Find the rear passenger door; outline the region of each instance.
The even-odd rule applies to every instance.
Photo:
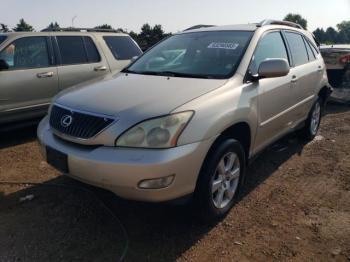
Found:
[[[55,45],[58,58],[58,64],[59,86],[60,90],[64,89],[83,82],[102,76],[110,72],[108,64],[105,58],[99,50],[91,36],[83,35],[79,36],[65,35],[57,35],[55,38]]]
[[[295,108],[298,120],[300,121],[306,118],[314,100],[314,96],[316,91],[317,83],[316,83],[319,72],[319,64],[312,52],[310,47],[305,40],[303,35],[297,32],[291,31],[283,31],[288,44],[290,51],[292,59],[292,66],[291,70],[292,76],[292,83],[293,91],[295,98]]]

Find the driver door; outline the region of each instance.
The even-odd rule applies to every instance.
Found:
[[[50,51],[48,39],[46,36],[32,36],[28,37],[22,37],[15,40],[3,49],[0,53],[0,59],[5,61],[9,68],[0,71],[0,122],[6,122],[44,114],[52,97],[58,92],[58,83],[57,68],[53,63]]]
[[[295,103],[295,97],[293,89],[292,76],[290,72],[287,76],[273,78],[261,79],[256,83],[258,91],[258,127],[255,145],[256,150],[259,151],[290,129],[296,119],[294,107]],[[280,31],[272,31],[265,34],[260,40],[255,51],[250,67],[251,74],[257,74],[260,63],[265,60],[274,58],[285,59],[289,62],[288,52]]]

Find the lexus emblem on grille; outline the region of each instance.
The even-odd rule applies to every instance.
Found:
[[[66,128],[67,127],[71,125],[73,121],[73,117],[69,115],[64,115],[63,117],[62,115],[61,121],[61,125]]]

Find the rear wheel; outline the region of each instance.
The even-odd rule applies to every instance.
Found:
[[[200,173],[195,194],[195,202],[202,220],[211,221],[219,219],[226,215],[233,205],[239,189],[242,185],[245,168],[245,160],[243,148],[239,142],[233,139],[226,139],[219,142],[212,149],[207,157]]]
[[[307,141],[309,141],[313,140],[317,133],[320,125],[322,112],[321,107],[321,100],[319,97],[316,102],[314,104],[305,123],[305,125],[302,130],[301,128],[300,134],[301,138]]]

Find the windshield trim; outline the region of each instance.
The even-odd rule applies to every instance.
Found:
[[[243,49],[241,54],[237,61],[237,63],[230,73],[226,75],[206,75],[186,76],[180,76],[172,75],[172,76],[168,74],[167,75],[163,75],[159,74],[162,72],[155,72],[158,74],[154,74],[152,75],[160,76],[174,77],[187,78],[192,78],[213,79],[229,79],[234,76],[243,58],[246,53],[248,47],[255,33],[255,31],[243,30],[221,30],[209,31],[210,30],[204,32],[244,32],[251,33],[250,37],[248,39],[246,44]],[[200,32],[184,32],[175,34],[171,36],[165,38],[147,50],[140,56],[121,71],[121,73],[133,74],[146,75],[150,75],[152,74],[142,74],[142,72],[136,72],[128,69],[142,57],[154,48],[163,42],[172,37],[177,35],[188,34],[192,34],[203,33],[203,31],[198,31]]]

